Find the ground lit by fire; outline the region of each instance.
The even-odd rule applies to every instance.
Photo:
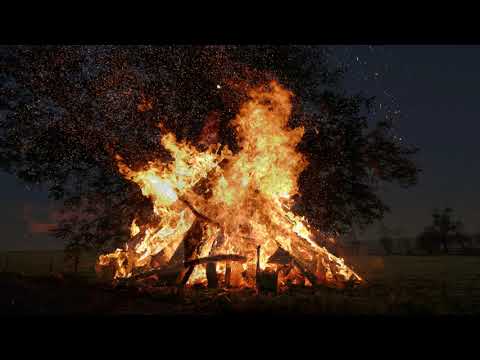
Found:
[[[228,282],[229,287],[252,286],[259,271],[276,274],[279,285],[285,285],[287,281],[309,285],[313,282],[340,285],[349,282],[361,282],[361,278],[339,258],[330,253],[316,242],[307,221],[292,212],[293,196],[298,193],[297,178],[309,163],[296,148],[304,133],[302,126],[291,130],[287,125],[292,109],[291,101],[293,94],[275,82],[249,92],[249,97],[231,123],[236,131],[240,151],[234,153],[226,146],[211,143],[204,152],[188,142],[178,142],[172,133],[166,133],[161,141],[174,160],[168,163],[152,162],[139,171],[129,168],[120,156],[116,158],[120,173],[140,187],[143,195],[151,199],[158,221],[151,224],[138,224],[136,219],[131,223],[131,238],[124,248],[99,257],[97,269],[113,266],[115,279],[129,278],[153,269],[171,268],[189,262],[192,266],[179,268],[178,281],[184,280],[187,285],[206,283],[213,266],[219,282]],[[289,262],[271,260],[280,252],[288,255]]]

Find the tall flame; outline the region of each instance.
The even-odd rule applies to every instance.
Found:
[[[151,199],[160,222],[146,226],[142,229],[133,221],[131,227],[131,239],[125,248],[99,258],[99,265],[115,264],[117,278],[131,276],[135,269],[146,269],[171,264],[178,260],[174,254],[182,250],[182,242],[194,228],[197,219],[202,220],[199,244],[189,258],[199,258],[223,254],[237,254],[245,256],[247,260],[242,266],[245,274],[251,274],[257,263],[257,247],[260,246],[259,269],[278,270],[278,266],[268,262],[272,255],[280,248],[288,252],[299,266],[315,275],[319,281],[336,282],[362,279],[345,264],[343,259],[335,257],[314,241],[307,221],[292,212],[293,196],[298,193],[297,177],[308,165],[306,158],[295,149],[304,134],[304,128],[289,129],[287,125],[291,114],[291,101],[293,94],[274,81],[267,86],[251,90],[247,100],[231,123],[236,130],[240,151],[234,154],[227,148],[215,143],[203,152],[186,142],[178,142],[171,132],[163,136],[161,143],[171,154],[173,161],[165,164],[158,161],[150,162],[143,170],[133,171],[117,156],[118,169],[124,177],[138,184],[143,195]],[[206,281],[205,266],[199,265],[190,277],[189,284]],[[217,263],[217,273],[225,270],[226,263]],[[200,182],[204,183],[203,190],[197,189]]]

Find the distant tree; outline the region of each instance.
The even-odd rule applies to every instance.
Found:
[[[463,251],[467,251],[472,248],[473,244],[473,240],[472,237],[462,232],[458,232],[450,236],[450,241],[458,243],[462,248]]]
[[[406,237],[403,237],[398,239],[399,243],[400,241],[400,247],[405,255],[410,255],[412,252],[411,243],[410,239]]]
[[[457,242],[465,249],[466,245],[469,241],[467,236],[462,233],[463,225],[461,221],[454,219],[454,211],[450,208],[445,208],[442,210],[434,210],[432,214],[432,225],[428,226],[419,236],[417,239],[418,246],[423,249],[431,253],[438,250],[441,247],[445,253],[449,253],[448,243]]]
[[[379,231],[378,231],[380,236],[379,239],[380,244],[384,250],[387,255],[391,255],[393,252],[393,247],[394,247],[392,234],[392,230],[387,227],[383,221],[380,221],[379,224]]]
[[[439,234],[434,228],[430,226],[425,229],[417,238],[417,247],[431,255],[435,252],[439,251],[440,247]]]
[[[457,220],[453,220],[453,209],[449,208],[446,208],[441,211],[435,210],[432,215],[433,219],[433,229],[437,232],[445,253],[448,253],[448,241],[450,236],[454,234],[458,233],[462,226],[462,222]]]
[[[399,252],[405,255],[409,255],[411,252],[411,243],[409,238],[404,236],[405,230],[401,227],[397,227],[392,231],[390,231],[391,234],[395,241],[394,244],[394,248],[398,249]]]
[[[80,259],[82,252],[86,250],[84,246],[81,245],[83,244],[77,244],[73,242],[70,241],[67,245],[65,251],[65,259],[73,264],[73,271],[76,275],[77,274],[79,269]]]
[[[380,236],[381,237],[387,237],[392,235],[392,231],[386,226],[383,220],[380,220],[378,226],[378,233]]]
[[[411,238],[407,238],[406,241],[405,248],[406,246],[406,254],[409,255],[413,255],[413,249],[414,245],[412,243]]]
[[[480,246],[480,235],[479,233],[475,233],[477,234],[472,235],[472,246],[476,246],[474,247]]]
[[[391,237],[387,236],[384,236],[380,238],[380,243],[384,249],[386,254],[387,255],[391,255],[393,252],[393,240]]]

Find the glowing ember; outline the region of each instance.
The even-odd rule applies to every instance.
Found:
[[[248,286],[253,284],[256,270],[279,271],[279,282],[291,281],[308,285],[313,281],[339,285],[347,281],[361,281],[360,277],[341,260],[313,241],[307,221],[291,212],[292,198],[298,191],[297,179],[308,163],[302,154],[295,150],[305,131],[302,127],[290,129],[286,126],[290,117],[292,94],[273,81],[268,87],[251,91],[247,101],[232,122],[237,134],[240,151],[234,155],[226,146],[221,150],[220,144],[210,145],[206,151],[199,151],[193,146],[185,142],[179,143],[173,134],[167,133],[161,140],[163,146],[171,153],[173,161],[169,163],[151,162],[142,171],[133,171],[117,156],[118,167],[122,175],[134,182],[141,188],[143,195],[151,199],[159,221],[151,225],[139,227],[134,219],[131,226],[131,239],[125,247],[107,255],[101,255],[98,262],[100,266],[114,265],[116,278],[130,277],[137,272],[146,271],[152,268],[172,266],[176,263],[220,255],[240,255],[247,259],[243,262],[229,261],[217,261],[214,268],[219,277],[233,286]],[[189,275],[188,284],[207,281],[206,264],[197,264]],[[280,271],[280,265],[269,260],[280,249],[290,255],[289,273]],[[183,251],[183,257],[174,256]],[[314,278],[306,278],[308,272]]]

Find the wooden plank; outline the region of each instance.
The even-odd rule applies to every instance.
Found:
[[[185,286],[187,283],[196,265],[193,265],[189,267],[188,268],[185,272],[181,272],[179,275],[177,283],[182,286]]]
[[[198,254],[200,247],[202,243],[203,233],[203,224],[201,220],[197,218],[192,225],[185,235],[183,243],[185,252],[184,253],[184,268],[180,270],[179,277],[178,275],[177,282],[179,284],[186,284],[191,273],[193,269],[196,264],[186,264],[190,261],[194,260]]]
[[[244,256],[233,254],[222,254],[220,255],[216,255],[203,258],[200,258],[184,262],[185,266],[204,264],[209,262],[228,261],[242,262],[242,263],[247,261],[247,258]]]
[[[213,256],[185,261],[179,264],[175,264],[165,267],[156,268],[141,272],[135,274],[129,278],[123,279],[119,282],[127,282],[139,279],[148,277],[152,275],[156,275],[160,277],[164,276],[168,276],[173,274],[179,271],[182,275],[177,278],[180,283],[181,281],[190,267],[198,265],[211,263],[215,263],[219,261],[225,261],[236,262],[241,263],[246,262],[247,258],[239,255],[223,254]]]
[[[226,262],[225,279],[225,287],[230,287],[231,269],[230,261],[228,261]]]
[[[216,271],[216,263],[214,262],[208,262],[206,266],[206,272],[208,283],[208,287],[211,288],[218,288],[218,279]]]

